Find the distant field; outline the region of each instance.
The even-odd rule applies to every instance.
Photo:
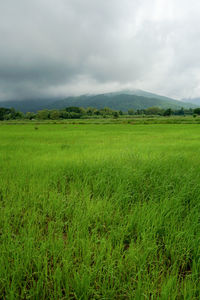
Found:
[[[34,122],[23,125],[7,125],[1,122],[0,129],[0,299],[200,299],[200,126],[196,124],[157,124],[152,125],[110,124],[99,125],[91,124],[38,124]],[[191,118],[192,122],[199,122],[200,118]]]
[[[62,124],[115,124],[132,124],[130,125],[147,124],[200,124],[200,116],[192,117],[194,116],[172,116],[168,117],[158,116],[146,116],[136,115],[134,116],[121,116],[118,118],[113,118],[112,116],[105,118],[100,117],[102,118],[96,117],[98,118],[91,117],[76,119],[51,120],[28,120],[24,119],[4,121],[0,121],[0,125],[7,124]]]

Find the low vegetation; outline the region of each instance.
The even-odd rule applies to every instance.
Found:
[[[36,113],[32,112],[28,112],[24,114],[23,112],[17,111],[13,108],[8,108],[0,107],[0,121],[7,120],[21,120],[25,119],[30,120],[57,120],[72,119],[109,118],[117,118],[121,117],[121,118],[133,116],[162,116],[166,117],[173,116],[189,116],[193,115],[195,117],[200,114],[200,108],[191,109],[193,108],[186,109],[182,108],[177,110],[173,110],[170,108],[164,109],[157,107],[150,107],[146,109],[136,109],[138,110],[129,109],[127,113],[120,110],[119,111],[110,109],[111,108],[106,107],[102,109],[98,109],[91,107],[85,109],[81,107],[67,107],[63,109],[53,110],[43,109],[45,110],[40,110]]]
[[[0,299],[200,299],[199,277],[200,273],[200,250],[199,246],[200,234],[200,144],[198,124],[146,125],[131,126],[127,124],[111,125],[42,124],[12,125],[1,124],[0,129],[0,247]]]

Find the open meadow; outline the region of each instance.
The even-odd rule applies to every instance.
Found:
[[[154,124],[150,125],[118,124],[30,124],[13,125],[0,124],[0,299],[164,299],[200,299],[200,124]]]

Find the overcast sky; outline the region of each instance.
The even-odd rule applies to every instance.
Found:
[[[183,98],[200,96],[200,1],[194,0],[74,0],[0,0],[0,100],[11,99],[37,98],[45,96],[65,96],[74,94],[108,92],[123,89],[141,89],[176,98]]]

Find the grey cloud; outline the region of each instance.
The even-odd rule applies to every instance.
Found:
[[[200,95],[200,65],[199,61],[200,46],[199,37],[200,31],[199,27],[200,5],[197,1],[175,0],[134,0],[111,0],[107,1],[89,0],[0,0],[0,36],[1,40],[0,55],[0,100],[43,96],[77,94],[88,92],[96,92],[125,88],[140,88],[178,98]]]

